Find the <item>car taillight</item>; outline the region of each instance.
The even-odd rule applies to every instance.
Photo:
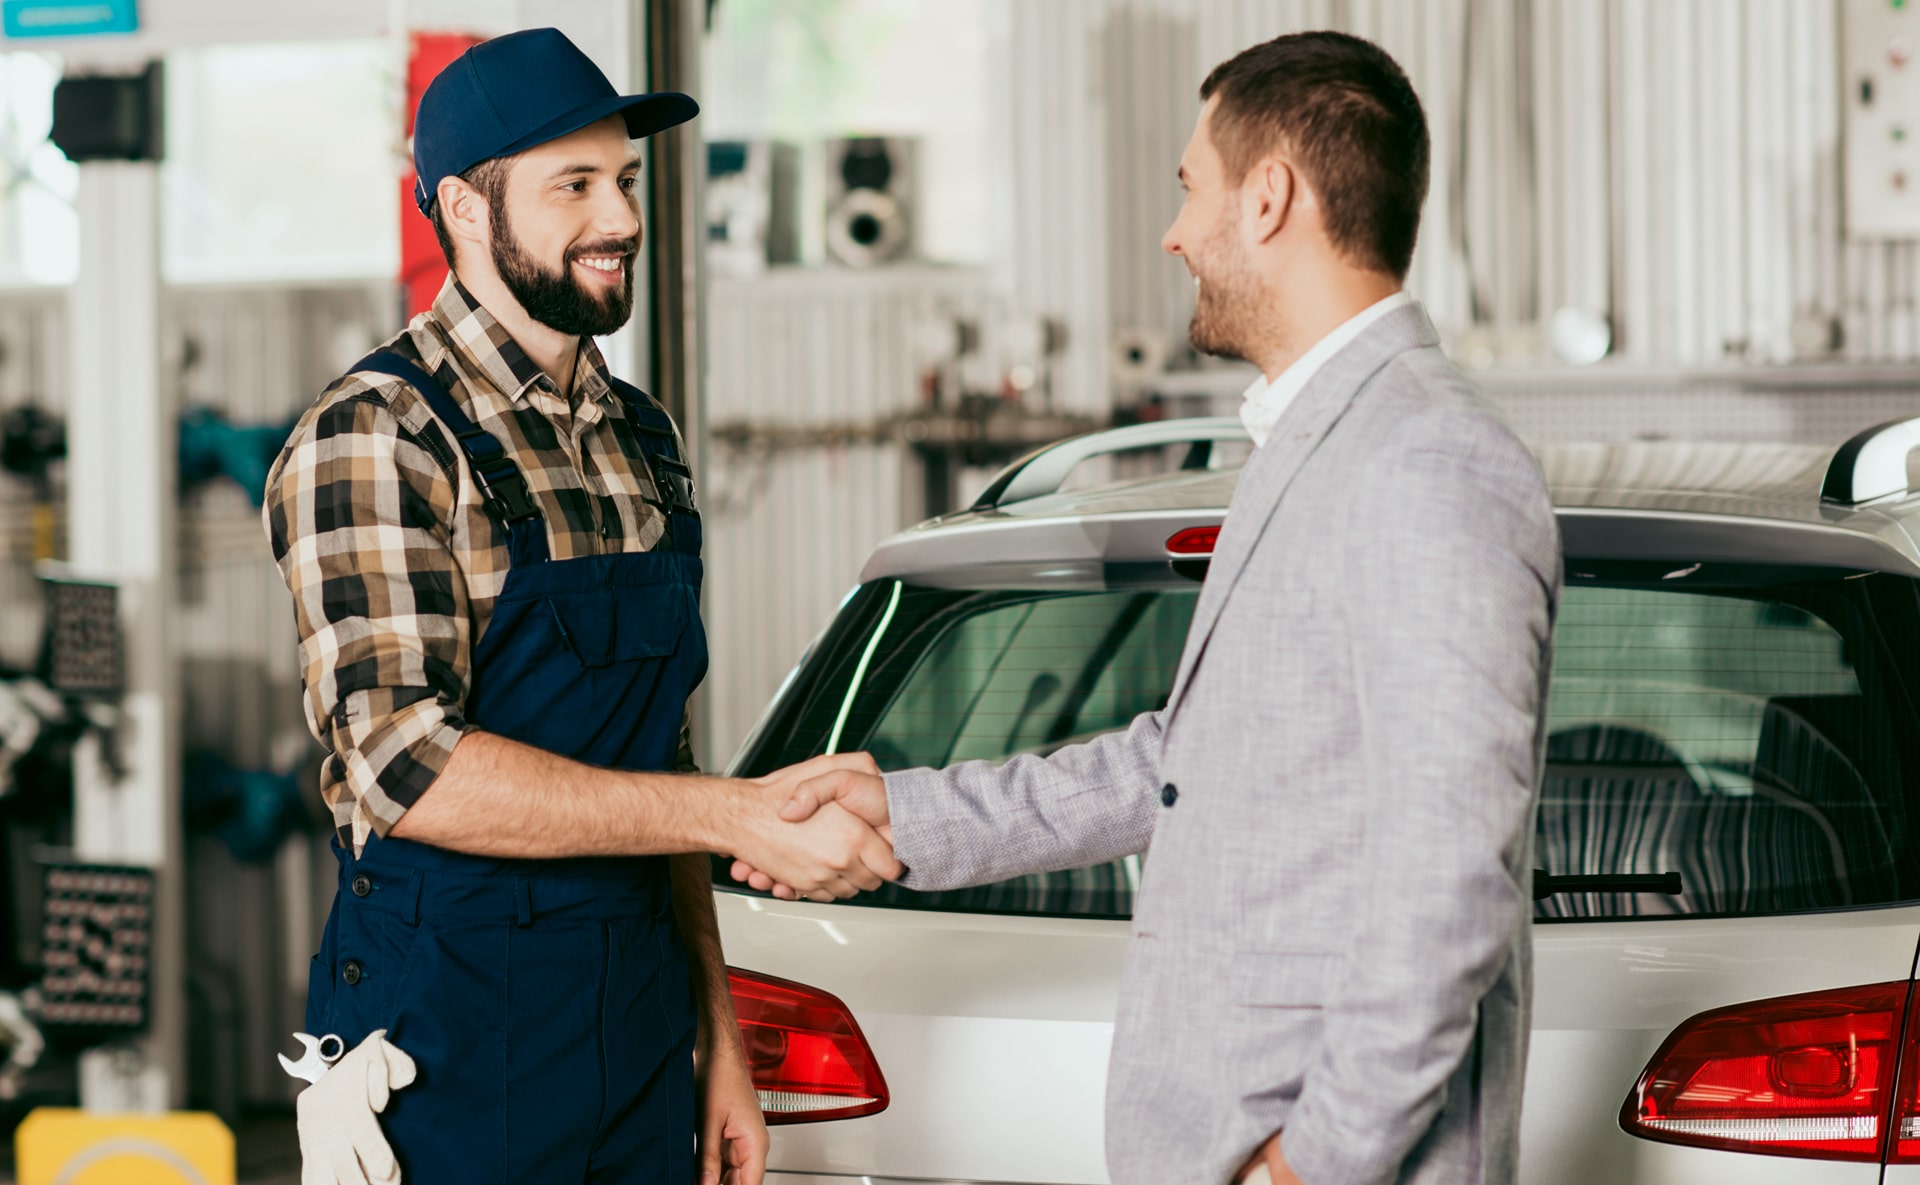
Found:
[[[747,1062],[768,1124],[849,1118],[877,1113],[889,1104],[888,1090],[865,1039],[845,1004],[833,995],[805,985],[729,967],[729,982]]]
[[[1899,982],[1831,990],[1746,1003],[1701,1014],[1680,1025],[1656,1053],[1623,1106],[1619,1122],[1628,1133],[1651,1140],[1763,1154],[1837,1160],[1880,1161],[1894,1104],[1895,1075],[1911,984]],[[1909,1051],[1901,1125],[1913,1125],[1913,1055]],[[1920,1138],[1896,1140],[1901,1152],[1908,1143],[1920,1151]]]
[[[1210,555],[1214,549],[1221,529],[1218,525],[1183,529],[1168,538],[1165,544],[1167,552],[1177,555]]]
[[[1909,1025],[1899,1071],[1896,1098],[1892,1111],[1892,1128],[1887,1158],[1889,1163],[1902,1164],[1920,1163],[1920,1032],[1915,1031],[1918,1026]],[[1908,996],[1909,1016],[1913,1013],[1912,997]]]

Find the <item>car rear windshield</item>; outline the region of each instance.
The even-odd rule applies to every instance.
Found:
[[[1920,721],[1914,691],[1920,668],[1920,582],[1896,575],[1823,568],[1570,559],[1557,622],[1547,748],[1537,827],[1536,918],[1548,920],[1784,914],[1920,900],[1920,857],[1912,838],[1920,802]],[[1200,585],[1163,569],[1158,581],[1126,573],[1069,587],[953,588],[884,579],[858,589],[803,661],[736,762],[736,773],[755,776],[826,751],[869,751],[886,771],[1043,753],[1125,727],[1134,716],[1164,704]],[[858,899],[866,906],[1122,919],[1130,914],[1142,867],[1136,857],[1096,867],[1027,876],[978,888],[923,893],[892,886]]]

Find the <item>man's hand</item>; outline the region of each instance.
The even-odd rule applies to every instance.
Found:
[[[1258,1175],[1250,1176],[1257,1168],[1264,1168],[1271,1185],[1304,1185],[1300,1178],[1292,1172],[1285,1160],[1281,1150],[1279,1133],[1275,1133],[1249,1160],[1233,1178],[1236,1185],[1243,1182],[1247,1185],[1265,1185]]]
[[[762,1185],[770,1142],[756,1090],[737,1042],[726,1042],[724,1046],[704,1053],[701,1057],[697,1124],[700,1158],[700,1185]]]
[[[768,885],[786,886],[785,899],[801,896],[818,901],[849,897],[899,877],[903,870],[891,852],[891,828],[879,828],[835,802],[824,790],[802,793],[815,781],[843,776],[865,777],[884,789],[872,759],[864,754],[822,756],[745,784],[749,800],[733,850],[737,865],[757,871]],[[811,803],[803,811],[796,803]]]
[[[852,754],[841,757],[819,757],[773,776],[793,788],[790,796],[779,812],[780,819],[793,823],[801,823],[813,818],[823,807],[837,806],[870,826],[891,848],[892,836],[885,784],[875,763],[865,754]],[[777,897],[790,900],[804,894],[767,869],[743,858],[736,858],[730,875],[761,892],[771,891]],[[903,870],[897,862],[888,880],[897,879]]]

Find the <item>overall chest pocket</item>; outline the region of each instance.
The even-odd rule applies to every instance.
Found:
[[[544,604],[564,645],[584,667],[595,668],[628,662],[672,656],[677,650],[690,618],[687,589],[664,584],[643,597],[610,588],[548,593]]]

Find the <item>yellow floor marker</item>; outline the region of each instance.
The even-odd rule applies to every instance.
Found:
[[[73,1109],[39,1108],[28,1114],[15,1133],[15,1169],[18,1185],[236,1185],[235,1141],[229,1129],[213,1114],[186,1112],[151,1115],[101,1115]]]

